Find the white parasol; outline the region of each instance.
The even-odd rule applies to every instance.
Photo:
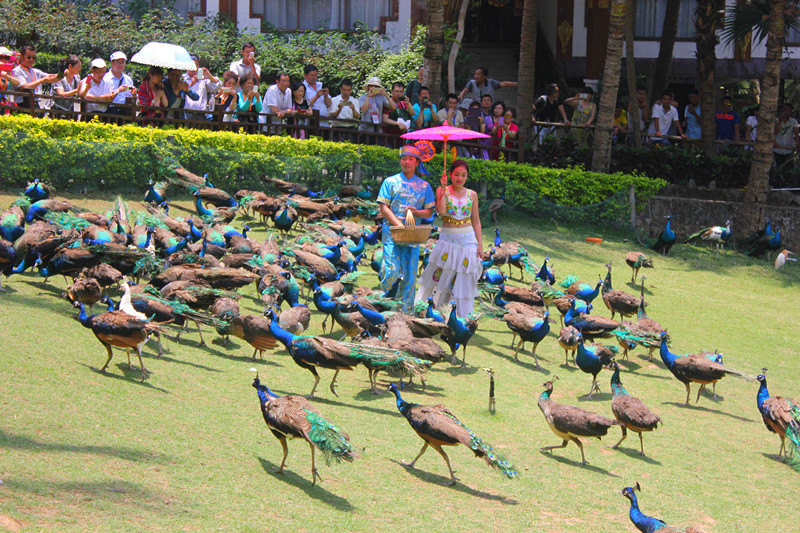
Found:
[[[145,65],[154,66],[170,69],[192,70],[197,68],[189,53],[184,47],[177,45],[167,43],[155,42],[150,42],[145,45],[131,58],[131,62]]]

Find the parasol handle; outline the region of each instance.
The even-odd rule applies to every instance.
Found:
[[[447,188],[448,184],[447,171],[447,166],[446,162],[447,158],[447,141],[445,138],[444,142],[443,161],[443,172],[442,176],[441,183],[444,188]]]

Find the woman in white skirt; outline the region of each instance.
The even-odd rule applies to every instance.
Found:
[[[450,179],[451,183],[448,187],[445,177],[436,192],[436,209],[442,217],[442,225],[438,242],[431,253],[428,264],[422,276],[416,298],[417,302],[433,296],[435,306],[440,309],[450,303],[455,301],[457,317],[465,317],[472,313],[475,299],[478,295],[477,282],[482,272],[482,228],[479,216],[477,193],[464,187],[468,177],[468,164],[463,160],[457,160],[450,166]]]

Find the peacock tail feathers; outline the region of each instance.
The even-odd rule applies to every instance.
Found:
[[[342,276],[339,280],[343,285],[355,284],[360,276],[365,273],[358,271],[353,271]]]
[[[496,453],[491,446],[475,434],[451,413],[448,412],[444,413],[456,423],[467,431],[470,436],[470,447],[473,451],[481,453],[489,466],[498,470],[505,476],[510,479],[517,477],[518,473],[514,467],[502,456]]]
[[[545,284],[539,285],[538,290],[542,297],[548,299],[553,299],[560,298],[566,296],[565,293],[554,288],[546,282]]]
[[[348,436],[337,427],[320,415],[311,411],[304,409],[307,421],[312,425],[307,434],[308,437],[320,451],[322,451],[326,459],[326,463],[330,465],[331,461],[338,463],[344,460],[350,462],[359,455],[349,440]]]
[[[58,226],[64,229],[74,229],[80,232],[92,225],[89,221],[71,214],[64,212],[49,212],[44,217],[45,220]]]
[[[159,228],[169,229],[167,225],[164,223],[162,218],[157,215],[144,211],[136,211],[134,217],[135,225],[143,225],[154,228],[161,227]]]
[[[240,205],[246,205],[250,202],[254,200],[254,196],[251,194],[249,194],[242,197],[242,198],[238,200]]]
[[[619,328],[611,331],[610,333],[618,338],[631,344],[635,344],[650,348],[658,348],[661,343],[660,333],[647,332],[639,330],[635,324],[627,328]],[[667,338],[669,342],[669,336]]]
[[[478,299],[476,306],[482,315],[486,316],[490,318],[499,318],[503,316],[508,313],[508,311],[493,304],[485,301],[482,299]]]
[[[563,280],[559,284],[559,286],[566,288],[567,288],[574,283],[579,281],[579,277],[575,275],[569,275]]]
[[[350,348],[350,355],[353,359],[369,368],[395,372],[409,373],[413,375],[420,376],[430,368],[432,364],[431,361],[419,359],[411,356],[404,352],[390,348],[366,345],[357,343],[341,343]]]
[[[792,404],[790,412],[793,419],[793,421],[787,426],[786,435],[790,442],[787,454],[789,464],[796,470],[800,471],[800,406]]]
[[[126,202],[121,196],[117,196],[114,201],[113,208],[113,212],[118,218],[120,222],[129,221],[130,217],[130,210]]]
[[[24,210],[22,211],[27,211],[31,204],[31,203],[30,199],[24,196],[22,196],[12,203],[12,206],[17,206]]]
[[[413,313],[416,315],[417,314],[424,313],[427,309],[428,305],[427,301],[423,300],[419,300],[414,303]]]
[[[152,277],[157,275],[164,270],[164,262],[155,256],[150,254],[144,255],[135,262],[132,272],[133,275],[145,277]]]
[[[295,277],[299,277],[301,279],[307,280],[312,275],[308,269],[300,263],[295,263],[290,266],[290,269]],[[289,256],[289,253],[285,254]]]
[[[535,276],[537,274],[538,268],[537,266],[528,260],[527,256],[522,256],[521,261],[524,267],[525,271]]]

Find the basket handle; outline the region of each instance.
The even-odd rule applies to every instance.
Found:
[[[415,218],[411,210],[406,211],[405,220],[405,228],[408,229],[414,229],[416,224],[415,223]]]

